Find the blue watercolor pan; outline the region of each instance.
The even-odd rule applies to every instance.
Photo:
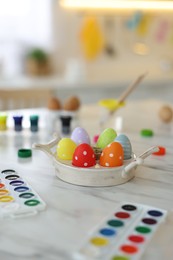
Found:
[[[45,209],[46,205],[45,203],[40,197],[33,189],[15,170],[11,169],[7,169],[0,172],[0,183],[2,187],[0,190],[0,218],[9,217],[22,217],[27,216],[34,215],[40,211]]]

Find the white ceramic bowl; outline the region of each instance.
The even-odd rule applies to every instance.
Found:
[[[138,165],[142,164],[144,159],[154,152],[159,150],[157,146],[151,148],[146,151],[141,155],[137,158],[134,154],[131,160],[125,160],[123,165],[118,167],[103,167],[97,164],[97,165],[93,167],[85,168],[76,167],[72,165],[71,161],[61,160],[57,158],[55,150],[57,144],[61,138],[57,137],[46,144],[33,144],[33,148],[38,149],[46,153],[52,160],[55,168],[57,177],[66,182],[77,185],[86,186],[93,186],[97,187],[106,186],[112,186],[122,184],[132,179],[135,175],[135,171]]]

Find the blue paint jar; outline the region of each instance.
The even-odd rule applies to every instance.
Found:
[[[22,131],[22,127],[23,129],[22,124],[23,116],[21,116],[15,115],[17,116],[13,116],[14,122],[14,130],[17,131]]]

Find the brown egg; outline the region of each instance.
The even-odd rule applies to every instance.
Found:
[[[73,111],[75,111],[79,109],[80,105],[80,101],[78,97],[74,96],[71,97],[66,100],[65,101],[63,107],[64,110]]]
[[[159,111],[159,116],[162,121],[166,123],[169,123],[173,118],[173,111],[171,107],[167,105],[166,105],[162,107],[161,108]]]
[[[60,110],[61,108],[61,104],[58,98],[56,97],[51,97],[48,101],[47,107],[49,108],[47,109],[54,110]]]

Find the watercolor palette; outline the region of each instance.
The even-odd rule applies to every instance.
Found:
[[[0,172],[0,218],[9,217],[21,217],[33,215],[44,209],[45,209],[46,204],[44,202],[40,197],[24,179],[19,176],[18,172],[12,169],[7,169]]]
[[[151,239],[154,233],[161,223],[166,217],[167,211],[160,209],[151,207],[146,205],[129,203],[123,203],[114,211],[112,215],[105,219],[84,243],[81,247],[78,252],[74,254],[74,259],[81,259],[118,260],[136,260],[140,258],[144,251],[148,243]]]

